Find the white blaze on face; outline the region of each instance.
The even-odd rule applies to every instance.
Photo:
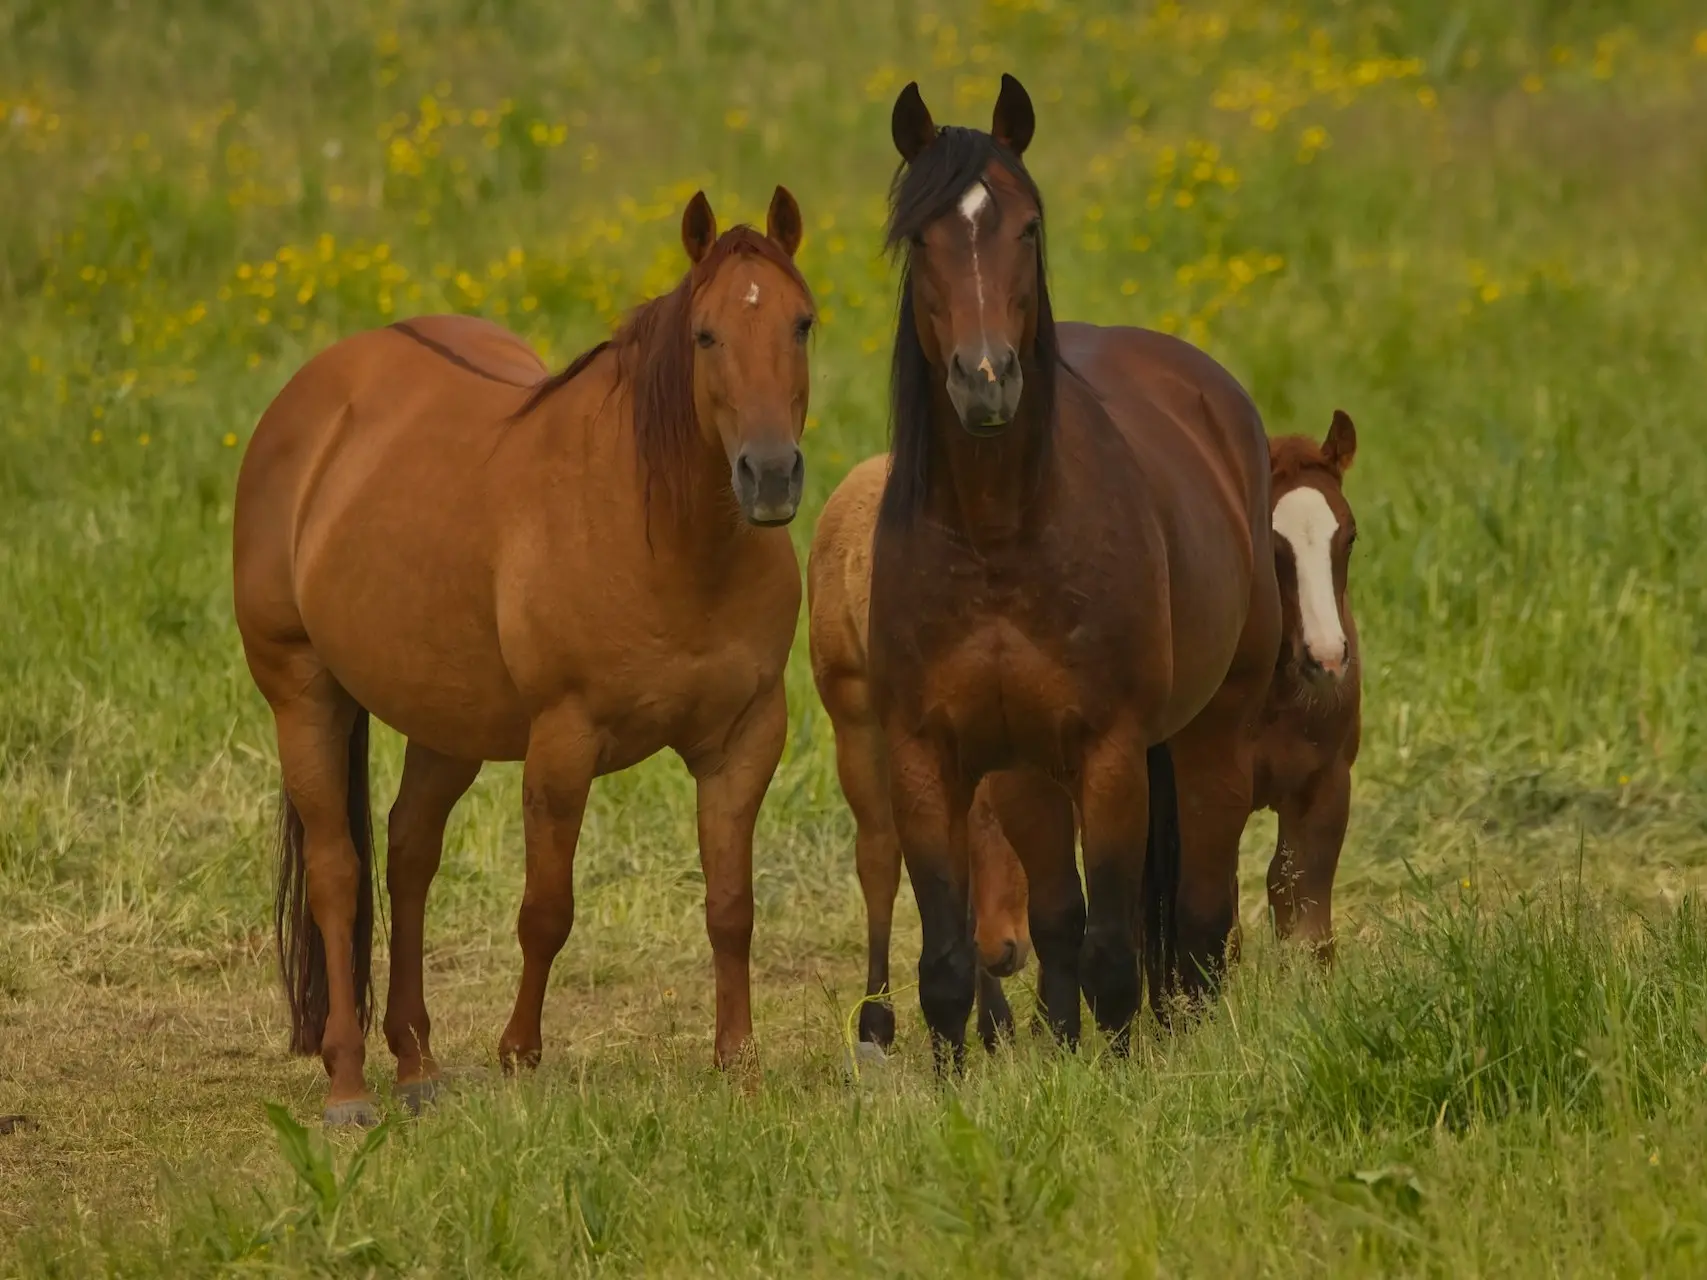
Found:
[[[980,180],[968,187],[959,201],[958,209],[969,226],[971,242],[971,262],[979,312],[980,337],[983,359],[979,366],[989,381],[995,381],[995,373],[989,357],[987,334],[984,328],[984,294],[978,255],[978,218],[991,201],[989,190]]]
[[[1330,672],[1338,672],[1346,655],[1346,639],[1334,595],[1332,544],[1339,523],[1322,492],[1307,486],[1288,491],[1275,506],[1272,521],[1274,532],[1286,541],[1291,550],[1295,566],[1304,644],[1309,656]]]
[[[760,299],[760,290],[756,281],[750,284],[744,299],[745,304],[750,307],[756,307]]]

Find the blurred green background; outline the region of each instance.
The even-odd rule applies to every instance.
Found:
[[[807,447],[809,504],[793,528],[803,556],[819,504],[854,461],[882,448],[895,275],[880,249],[894,93],[916,77],[939,122],[986,124],[1002,71],[1020,75],[1038,106],[1030,164],[1044,191],[1057,314],[1171,329],[1208,348],[1247,384],[1273,432],[1324,432],[1335,407],[1355,417],[1362,446],[1347,486],[1362,531],[1351,588],[1366,658],[1365,743],[1340,885],[1344,929],[1376,946],[1392,895],[1544,885],[1561,876],[1651,907],[1700,885],[1706,856],[1702,636],[1706,520],[1707,14],[1684,2],[1103,3],[1098,0],[610,0],[310,0],[286,6],[250,0],[8,0],[0,6],[0,610],[0,1110],[37,1111],[139,1070],[116,1057],[178,1019],[214,1018],[198,1035],[253,1044],[251,1065],[222,1078],[235,1149],[256,1149],[255,1093],[285,1081],[309,1110],[318,1067],[283,1062],[267,950],[274,745],[230,622],[231,481],[253,421],[296,366],[335,337],[422,311],[474,311],[517,328],[555,363],[601,338],[626,308],[680,276],[679,211],[702,186],[722,222],[761,217],[774,183],[792,188],[807,220],[801,261],[822,310]],[[710,1016],[689,784],[670,759],[598,785],[578,864],[580,920],[559,968],[556,1044],[575,1043],[583,1015],[709,1053]],[[863,935],[846,813],[804,656],[804,627],[789,678],[793,734],[760,826],[758,958],[761,1032],[782,1041],[805,988],[856,992]],[[492,768],[460,809],[430,915],[433,977],[471,1060],[488,1051],[516,969],[511,927],[522,875],[516,769]],[[142,1137],[105,1165],[79,1142],[20,1164],[37,1206],[90,1178],[95,1217],[157,1201],[134,1172],[162,1149],[174,1169],[196,1148]],[[1247,836],[1246,935],[1262,923],[1259,886],[1274,828],[1260,817]],[[131,1101],[156,1121],[217,1103],[167,1092]],[[383,811],[402,752],[381,732],[375,785]],[[915,933],[904,901],[896,972],[911,971]],[[161,1047],[156,1077],[178,1076],[176,1041]]]

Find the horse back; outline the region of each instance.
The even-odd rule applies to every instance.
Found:
[[[479,317],[447,314],[423,316],[395,323],[390,328],[435,351],[453,364],[493,381],[506,382],[516,386],[531,387],[547,375],[548,370],[538,354],[524,339],[495,322]]]
[[[1224,499],[1235,506],[1264,556],[1268,554],[1270,463],[1267,435],[1254,401],[1228,370],[1206,352],[1172,335],[1141,328],[1065,323],[1060,326],[1063,358],[1098,394],[1115,427],[1140,460],[1143,474],[1152,479],[1156,491],[1146,495],[1153,508],[1166,509],[1172,502],[1167,478],[1183,469],[1210,474]]]

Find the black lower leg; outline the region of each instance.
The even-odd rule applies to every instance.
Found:
[[[981,970],[977,977],[978,1029],[980,1037],[986,1049],[992,1053],[1003,1039],[1011,1039],[1013,1028],[1013,1014],[1000,980]]]
[[[861,1007],[859,1017],[859,1040],[874,1044],[886,1050],[893,1044],[895,1033],[895,1018],[890,998],[888,963],[889,934],[886,928],[880,944],[876,938],[871,939],[865,1000]]]
[[[923,938],[919,967],[920,1005],[930,1032],[939,1071],[951,1064],[958,1070],[963,1065],[966,1026],[974,1001],[976,978],[975,948],[964,892],[956,893],[948,882],[914,880],[915,896],[920,907]]]
[[[1083,990],[1095,1019],[1117,1053],[1127,1052],[1131,1025],[1140,1005],[1139,963],[1134,930],[1135,897],[1129,878],[1113,868],[1101,868],[1087,874],[1088,915],[1081,964]]]
[[[1039,965],[1039,1000],[1044,1021],[1058,1041],[1071,1050],[1077,1048],[1081,1027],[1081,996],[1080,965],[1085,933],[1085,910],[1083,900],[1076,894],[1063,906],[1046,914],[1038,910],[1034,902],[1030,918],[1030,930]]]

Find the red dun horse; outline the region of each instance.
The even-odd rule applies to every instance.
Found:
[[[868,632],[872,539],[889,460],[881,455],[854,466],[827,502],[814,532],[807,577],[810,653],[816,687],[834,725],[838,775],[856,822],[856,862],[868,918],[868,977],[859,1025],[861,1042],[887,1049],[894,1039],[894,1015],[888,999],[891,928],[903,857],[891,811],[887,760],[881,727],[875,716],[868,670]],[[978,787],[968,819],[975,943],[980,973],[978,991],[980,1035],[989,1046],[1013,1024],[999,980],[1021,970],[1030,951],[1024,875],[1003,827],[1021,831],[1029,813],[1011,813],[999,820],[991,797],[993,777]]]
[[[517,1000],[498,1047],[506,1067],[538,1062],[547,975],[574,921],[572,864],[591,780],[671,748],[697,779],[699,840],[716,982],[716,1060],[728,1064],[750,1036],[751,857],[755,818],[785,742],[783,671],[799,613],[800,573],[786,525],[799,503],[813,301],[793,262],[802,227],[795,199],[778,187],[764,235],[740,226],[720,236],[703,192],[686,207],[681,234],[693,266],[675,290],[636,309],[617,333],[550,378],[523,340],[478,318],[428,317],[353,336],[312,359],[286,386],[261,419],[239,473],[234,520],[235,608],[250,670],[275,715],[285,798],[277,928],[295,1051],[320,1054],[329,1076],[327,1123],[372,1122],[376,1111],[364,1081],[372,921],[372,839],[366,790],[369,713],[407,736],[405,768],[387,832],[393,941],[384,1028],[404,1100],[417,1107],[439,1078],[422,989],[422,923],[449,813],[487,760],[522,760],[526,880],[517,926],[523,961]]]
[[[1004,75],[991,132],[936,127],[914,84],[896,100],[891,131],[903,161],[892,192],[889,240],[906,252],[892,374],[892,461],[874,536],[869,632],[870,689],[887,750],[892,815],[921,915],[920,1002],[941,1060],[960,1059],[977,976],[969,914],[969,815],[978,781],[989,772],[1029,767],[1058,781],[1081,818],[1085,881],[1082,893],[1071,846],[1014,841],[1030,882],[1030,933],[1040,961],[1043,1013],[1059,1037],[1077,1042],[1081,986],[1098,1023],[1121,1049],[1141,1000],[1140,951],[1156,1009],[1179,978],[1193,995],[1215,983],[1235,918],[1237,845],[1250,810],[1253,742],[1280,635],[1270,530],[1268,446],[1258,411],[1235,379],[1206,354],[1168,335],[1135,329],[1055,324],[1046,288],[1042,199],[1020,159],[1035,131],[1031,102],[1017,81]],[[1177,804],[1174,763],[1210,785],[1188,807]]]
[[[1285,631],[1263,720],[1255,774],[1255,806],[1274,809],[1279,817],[1278,846],[1268,872],[1268,896],[1277,932],[1283,938],[1298,934],[1328,960],[1332,954],[1331,894],[1348,820],[1352,768],[1359,750],[1361,685],[1358,638],[1347,598],[1349,567],[1357,526],[1341,485],[1356,453],[1356,432],[1350,417],[1338,411],[1322,444],[1298,435],[1273,442],[1273,525]]]

